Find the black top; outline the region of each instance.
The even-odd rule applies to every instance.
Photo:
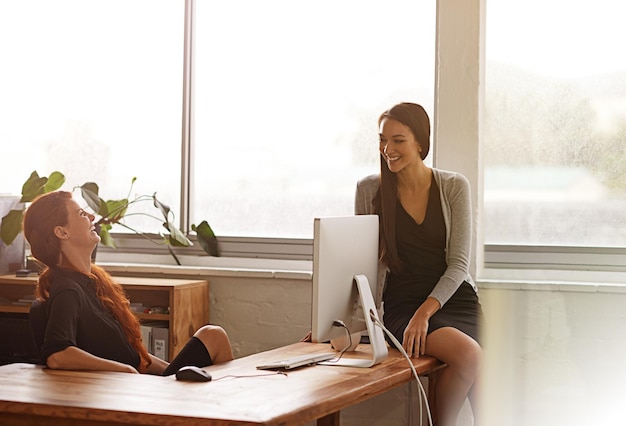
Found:
[[[433,289],[447,268],[445,257],[446,232],[438,186],[433,178],[430,189],[428,203],[424,220],[420,225],[406,212],[398,200],[397,205],[396,222],[398,253],[404,265],[403,271],[398,274],[390,273],[388,277],[387,286],[384,294],[385,310],[391,310],[398,304],[421,304]]]
[[[387,284],[383,295],[384,305],[384,324],[399,341],[403,341],[403,334],[414,313],[430,294],[447,268],[445,252],[446,248],[446,230],[438,187],[434,179],[431,185],[425,218],[422,224],[417,224],[398,201],[396,217],[397,223],[397,242],[400,257],[406,268],[399,274],[388,273]],[[482,310],[476,293],[468,282],[463,282],[454,294],[428,321],[428,333],[443,327],[455,327],[479,342],[479,322],[483,317]]]
[[[55,268],[52,272],[50,297],[46,304],[48,319],[41,355],[44,364],[50,355],[71,346],[75,346],[98,357],[116,361],[138,368],[140,361],[139,353],[128,343],[123,333],[121,326],[114,316],[106,309],[96,296],[95,285],[91,278],[76,271]]]

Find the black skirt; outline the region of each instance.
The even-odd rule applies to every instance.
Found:
[[[442,327],[453,327],[465,333],[480,344],[480,325],[484,317],[483,312],[476,293],[471,285],[464,281],[459,288],[447,302],[443,306],[443,307],[432,316],[429,322],[428,334]],[[425,299],[420,300],[413,300],[409,302],[395,305],[389,312],[385,309],[383,320],[385,326],[394,336],[401,343],[403,339],[403,334],[410,320],[416,311]]]

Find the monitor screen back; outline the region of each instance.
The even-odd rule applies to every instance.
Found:
[[[352,277],[357,274],[362,274],[367,277],[372,294],[375,294],[378,263],[379,220],[377,215],[358,215],[351,216],[316,218],[314,223],[313,284],[312,307],[312,342],[326,342],[332,339],[346,334],[342,327],[333,327],[333,321],[340,320],[346,324],[352,333],[366,330],[366,325],[363,319],[356,287]]]

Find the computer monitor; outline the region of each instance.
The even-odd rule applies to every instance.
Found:
[[[369,367],[378,363],[387,357],[387,349],[382,330],[372,322],[370,314],[378,318],[373,296],[376,285],[378,261],[379,224],[378,215],[357,215],[350,216],[315,218],[314,224],[313,283],[312,306],[312,342],[326,342],[345,335],[345,328],[332,325],[338,320],[343,322],[351,333],[367,331],[373,351],[372,360],[356,360],[342,357],[339,361],[327,365],[347,365]]]

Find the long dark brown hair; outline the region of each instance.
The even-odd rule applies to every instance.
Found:
[[[70,192],[62,191],[55,191],[38,197],[26,210],[23,223],[24,234],[30,245],[32,255],[39,261],[45,265],[44,271],[40,274],[36,288],[36,297],[46,300],[50,297],[52,271],[58,266],[61,255],[60,246],[60,241],[54,234],[54,227],[59,226],[64,226],[68,224],[68,205],[73,196]],[[90,277],[95,286],[97,296],[102,304],[117,320],[120,324],[128,342],[140,355],[140,363],[139,370],[144,372],[151,363],[151,359],[142,342],[139,321],[130,309],[129,301],[121,285],[115,282],[109,274],[99,266],[92,264]]]
[[[381,223],[379,241],[380,260],[393,272],[397,273],[401,271],[404,265],[398,254],[396,236],[396,209],[398,200],[397,191],[397,175],[390,171],[384,157],[381,152],[380,161],[380,183],[378,191],[373,201],[375,209],[380,218]],[[378,120],[379,128],[382,121],[387,118],[395,120],[407,126],[410,130],[422,149],[420,156],[424,161],[429,151],[430,145],[430,121],[428,115],[422,106],[414,103],[399,103],[381,114]]]

